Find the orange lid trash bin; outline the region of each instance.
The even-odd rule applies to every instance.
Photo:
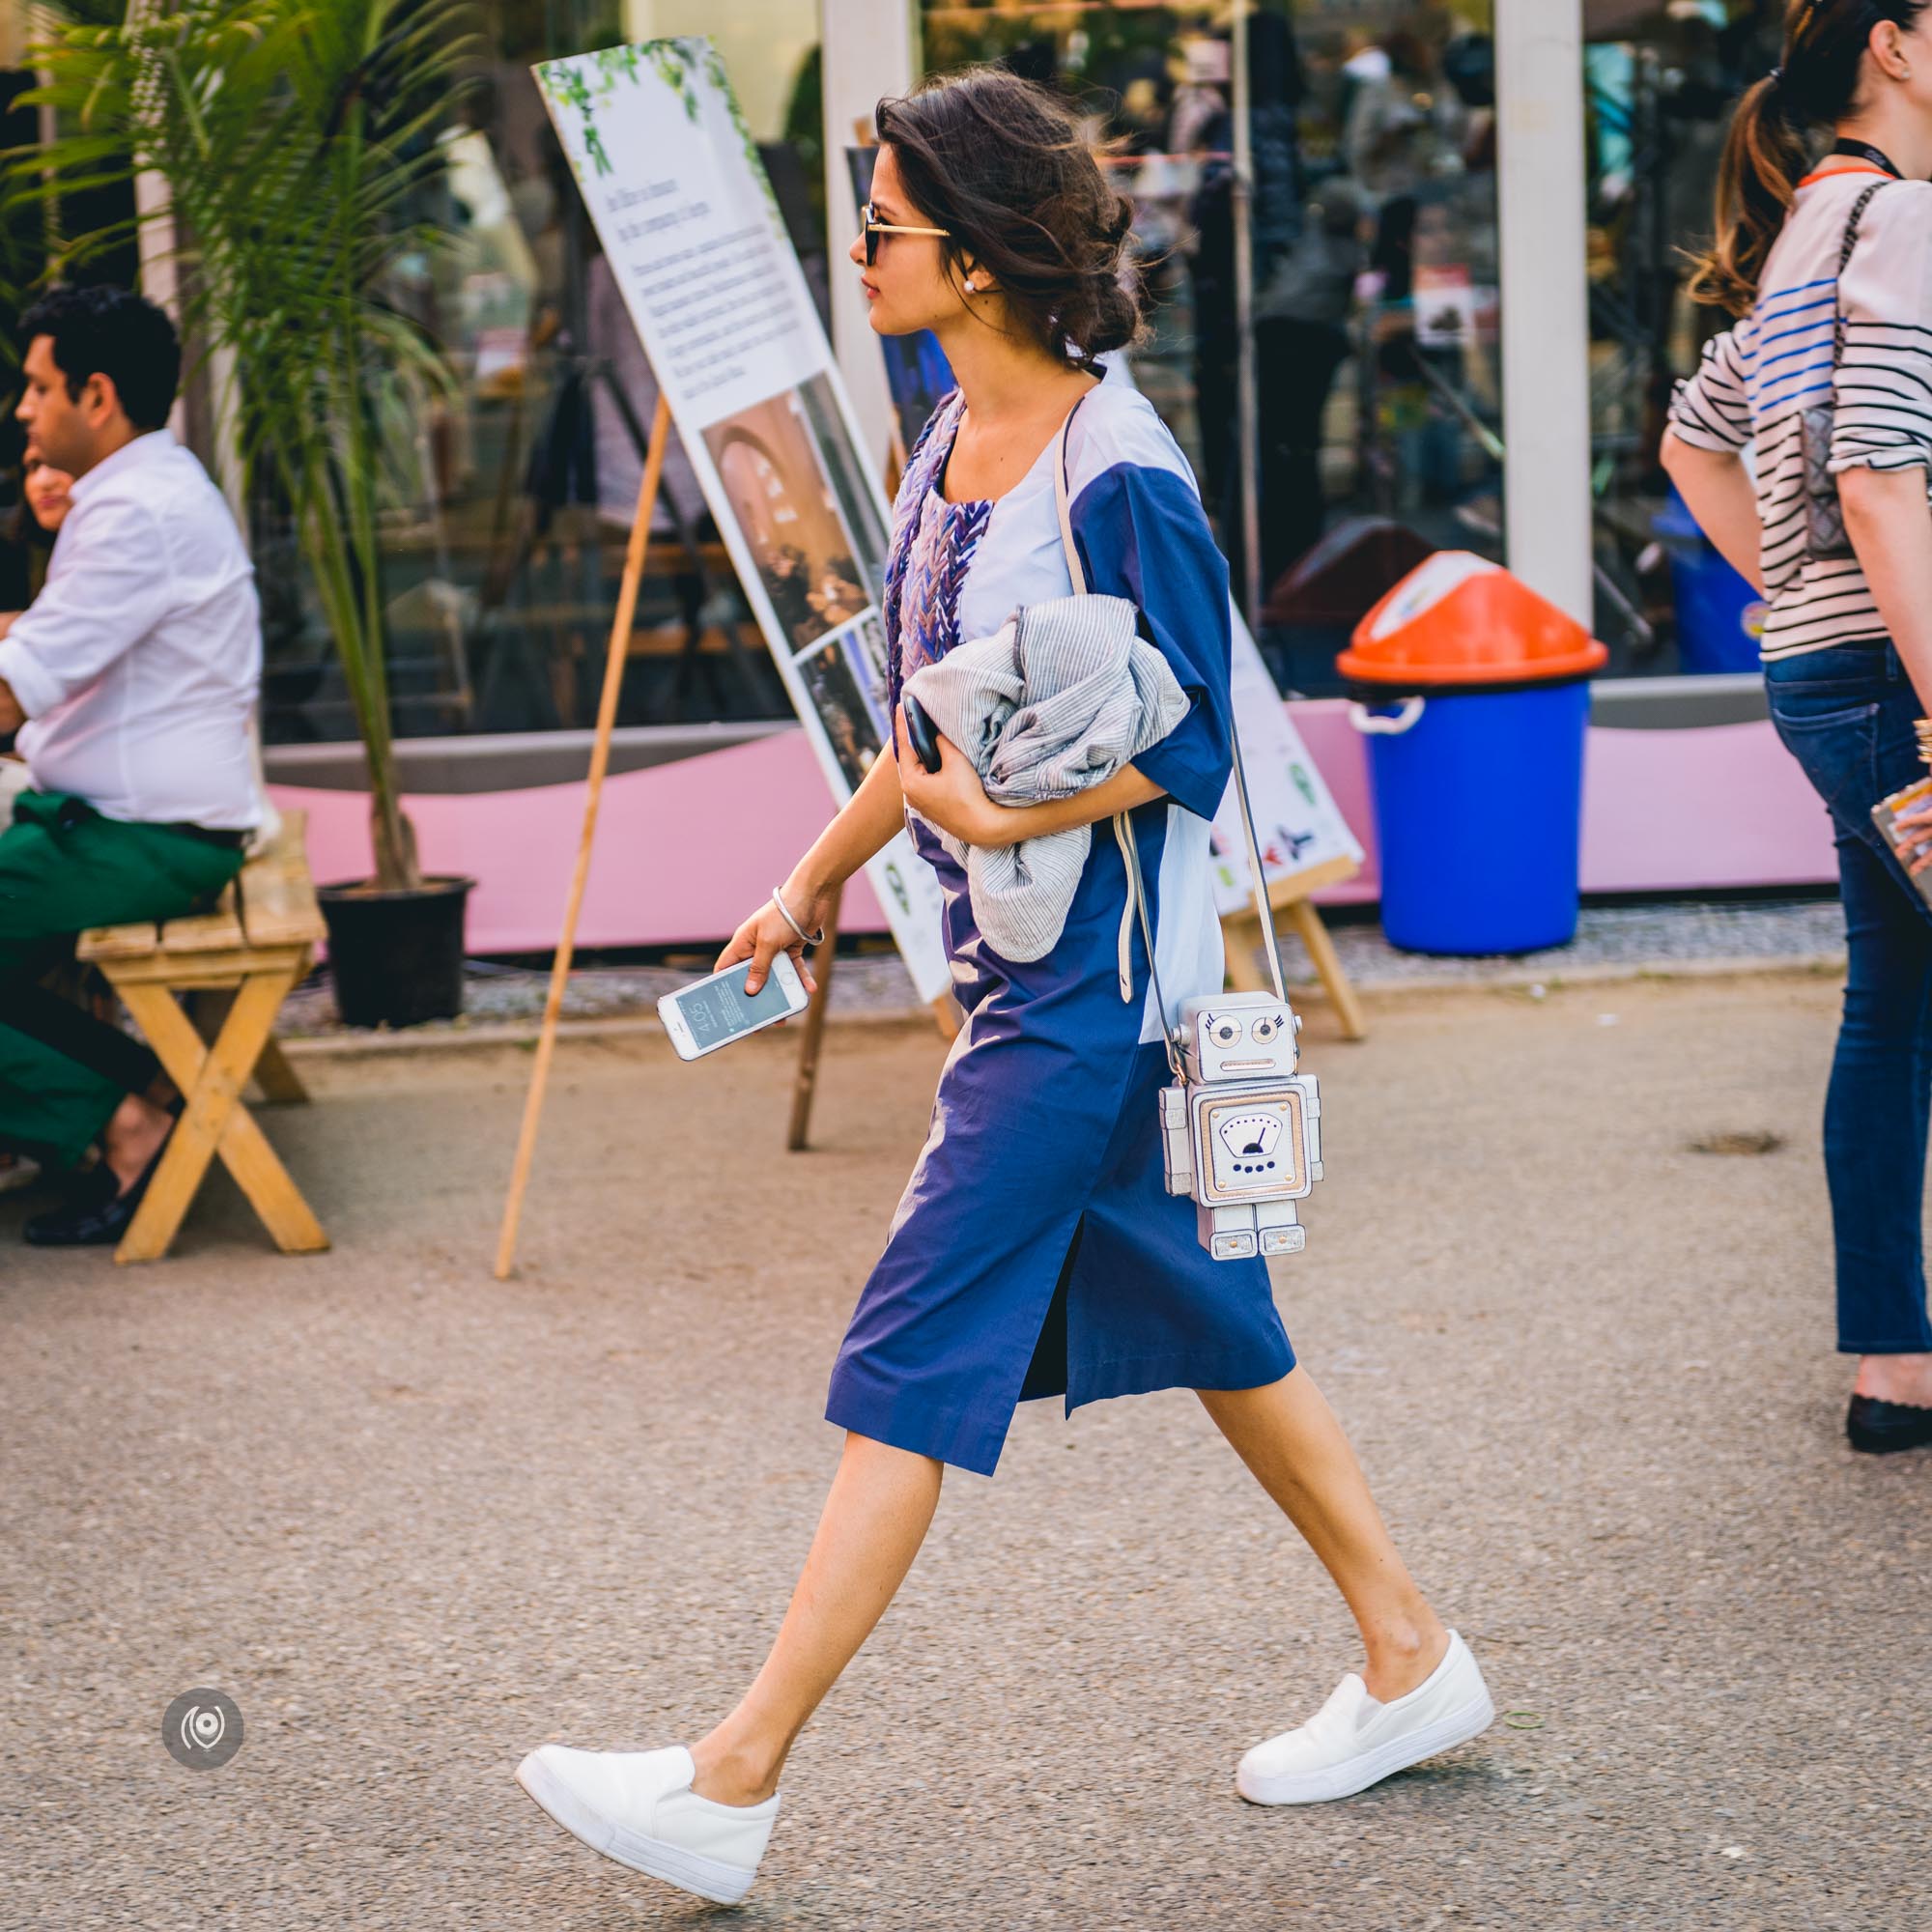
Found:
[[[1409,951],[1455,955],[1524,952],[1565,944],[1575,935],[1579,910],[1579,850],[1590,677],[1608,656],[1581,626],[1502,568],[1460,551],[1431,556],[1395,586],[1363,619],[1338,664],[1358,697],[1350,719],[1368,737],[1381,887],[1381,923],[1389,942]]]
[[[1408,693],[1502,690],[1591,676],[1607,663],[1607,649],[1570,616],[1500,566],[1467,552],[1440,552],[1426,560],[1392,588],[1361,620],[1348,648],[1337,657],[1337,669],[1355,686]]]

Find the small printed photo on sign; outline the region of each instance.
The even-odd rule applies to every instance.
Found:
[[[849,785],[856,791],[883,748],[857,667],[866,658],[866,645],[856,630],[825,641],[821,646],[797,660],[797,668],[806,685],[838,764]]]
[[[794,390],[742,409],[704,429],[704,439],[784,637],[795,651],[858,618],[875,601],[855,554],[854,542],[818,451],[802,400]]]
[[[890,682],[886,639],[882,617],[876,611],[867,614],[842,640],[852,671],[864,694],[867,710],[881,743],[891,735]]]
[[[823,372],[801,383],[794,392],[810,429],[819,462],[828,478],[874,603],[881,601],[890,536],[881,512],[878,483],[854,445],[831,381]]]

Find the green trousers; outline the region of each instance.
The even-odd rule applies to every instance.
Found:
[[[62,1166],[71,1166],[101,1131],[130,1087],[109,1069],[128,1063],[125,1038],[107,1038],[91,1051],[85,1034],[96,1024],[71,1011],[53,1019],[33,984],[70,951],[74,934],[96,925],[184,917],[215,896],[241,868],[244,855],[167,828],[104,819],[78,797],[28,791],[15,798],[14,823],[0,835],[0,1147],[28,1151]]]

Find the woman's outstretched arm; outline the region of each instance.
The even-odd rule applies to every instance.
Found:
[[[841,885],[875,856],[903,825],[904,815],[897,768],[891,754],[878,755],[861,784],[793,869],[781,889],[789,912],[810,932],[819,929]],[[804,944],[777,907],[768,900],[742,923],[718,957],[715,972],[749,958],[753,963],[746,980],[746,992],[753,994],[762,986],[774,956],[781,951],[791,954],[809,990],[816,984],[803,964]]]

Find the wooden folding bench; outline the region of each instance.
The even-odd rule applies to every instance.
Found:
[[[314,947],[326,934],[304,853],[305,813],[290,812],[272,845],[246,864],[211,914],[165,922],[99,927],[81,934],[76,957],[99,969],[130,1012],[185,1100],[184,1112],[115,1257],[122,1264],[165,1257],[213,1158],[218,1153],[283,1253],[317,1252],[329,1246],[325,1233],[241,1098],[251,1077],[270,1101],[306,1101],[307,1092],[271,1036],[284,998],[308,970]],[[196,1008],[193,1021],[177,999],[185,994]]]

